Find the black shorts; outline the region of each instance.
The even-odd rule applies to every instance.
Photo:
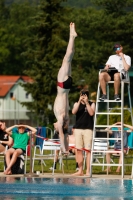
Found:
[[[111,81],[114,81],[114,74],[117,73],[121,73],[117,71],[119,70],[114,69],[110,70],[110,68],[108,72],[107,70],[107,72],[111,78]],[[125,74],[121,74],[122,77],[121,78],[123,79],[127,78],[123,75]]]
[[[107,72],[111,78],[111,81],[114,81],[114,75],[115,73],[119,73],[118,70],[113,68],[114,69],[109,69]]]

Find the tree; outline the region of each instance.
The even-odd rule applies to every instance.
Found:
[[[0,42],[0,62],[1,74],[12,75],[10,74],[18,75],[22,75],[25,68],[25,61],[21,54],[25,49],[26,45],[25,44],[25,38],[29,35],[29,31],[26,27],[34,21],[32,20],[31,22],[30,17],[34,14],[35,10],[34,6],[31,6],[27,3],[21,4],[13,4],[10,6],[5,6],[4,1],[0,3],[0,13],[1,17],[0,24],[1,25],[0,34],[1,39]]]
[[[80,79],[85,81],[84,82],[89,88],[92,92],[97,91],[97,87],[98,75],[99,68],[103,68],[109,56],[114,53],[112,48],[115,42],[120,42],[124,48],[124,53],[132,57],[132,35],[133,29],[131,25],[133,21],[133,17],[132,8],[133,6],[132,1],[125,1],[128,3],[124,4],[122,2],[116,1],[115,2],[111,1],[102,0],[96,1],[94,0],[93,3],[98,3],[100,4],[95,4],[98,9],[92,8],[80,9],[76,9],[72,12],[71,17],[75,21],[78,32],[78,39],[76,42],[76,49],[74,58],[73,62],[74,66],[73,77],[74,77],[75,87],[77,87]],[[75,90],[74,98],[79,97]],[[117,12],[116,6],[119,7],[121,12]],[[70,103],[73,98],[71,91],[70,90],[71,99]],[[110,5],[110,7],[106,6],[105,2]],[[92,73],[92,69],[95,69],[95,73]],[[101,10],[97,7],[101,5]],[[130,4],[130,9],[128,8]]]
[[[68,1],[62,4],[63,5],[69,7],[81,8],[85,8],[93,5],[91,4],[90,0],[75,0],[77,1],[73,0],[66,0]]]
[[[85,66],[86,71],[93,66],[98,69],[104,66],[108,58],[113,52],[112,48],[115,42],[121,42],[124,47],[124,52],[132,57],[132,33],[133,29],[131,25],[133,20],[132,8],[133,8],[132,0],[128,0],[124,5],[123,1],[115,1],[115,4],[113,1],[99,0],[95,1],[95,0],[91,1],[97,6],[101,6],[101,9],[98,9],[89,7],[85,9],[77,9],[73,10],[72,17],[71,17],[75,22],[80,34],[79,33],[80,38],[78,38],[78,52],[79,56],[77,57],[78,61],[80,58],[80,65],[84,68]],[[105,2],[111,6],[104,6]],[[120,9],[120,11],[116,10],[116,7]],[[130,10],[128,9],[130,4]]]
[[[64,16],[65,10],[61,5],[62,0],[48,0],[44,1],[42,0],[40,4],[39,9],[35,18],[35,25],[30,26],[30,31],[34,33],[34,36],[29,38],[27,42],[29,48],[23,54],[27,60],[27,65],[28,69],[24,73],[29,76],[33,79],[33,83],[24,85],[25,89],[30,93],[31,93],[34,101],[30,104],[26,104],[30,109],[34,110],[37,115],[43,113],[45,117],[45,123],[50,123],[50,120],[53,122],[54,117],[53,110],[48,109],[48,105],[52,108],[56,94],[56,89],[57,73],[62,62],[63,57],[65,53],[66,48],[69,35],[69,24]],[[48,120],[48,115],[53,116]]]
[[[10,5],[14,3],[20,4],[27,3],[34,4],[32,3],[39,4],[40,0],[5,0],[5,4],[8,5]]]
[[[133,0],[125,0],[121,1],[117,0],[113,1],[109,0],[91,0],[91,1],[94,5],[98,6],[103,9],[105,10],[103,11],[107,14],[115,14],[114,16],[116,17],[117,15],[117,17],[125,13],[130,9],[128,8],[133,8]]]

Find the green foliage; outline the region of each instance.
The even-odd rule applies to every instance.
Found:
[[[130,124],[131,126],[132,123],[131,118],[131,114],[128,110],[124,110],[123,117],[124,115],[124,119],[123,119],[125,124]],[[119,121],[121,121],[121,116],[119,115],[110,115],[109,118],[109,125],[111,125]],[[107,125],[107,115],[99,115],[98,119],[97,124]],[[117,113],[121,111],[119,109],[119,111],[114,109],[110,112],[114,112]]]
[[[73,0],[66,0],[68,1],[62,4],[62,5],[70,7],[79,8],[85,8],[93,5],[91,4],[90,0],[75,0],[77,1]]]
[[[21,76],[23,73],[24,68],[25,70],[25,65],[24,60],[21,54],[25,49],[26,45],[25,44],[25,39],[29,34],[27,27],[27,26],[33,22],[33,21],[30,20],[30,17],[33,13],[35,11],[33,6],[31,9],[27,3],[19,5],[18,4],[14,4],[13,3],[11,7],[8,7],[1,3],[0,6],[0,16],[1,14],[0,27],[1,25],[0,34],[1,39],[0,42],[0,60],[1,74],[5,74],[12,75],[10,74],[16,75],[20,74]]]
[[[131,40],[132,34],[131,35],[132,30],[132,27],[128,24],[131,24],[133,20],[133,16],[132,13],[127,12],[127,14],[125,15],[121,15],[117,20],[111,15],[107,15],[101,10],[96,11],[95,9],[91,9],[89,8],[82,11],[82,15],[78,15],[80,16],[74,20],[77,20],[75,21],[78,27],[81,27],[81,23],[82,25],[82,30],[79,28],[81,32],[81,37],[80,39],[79,58],[82,58],[81,63],[82,61],[82,65],[90,66],[90,67],[94,66],[97,70],[98,68],[99,67],[104,66],[108,58],[111,54],[113,54],[112,48],[115,42],[121,42],[124,48],[124,52],[129,55],[132,56],[132,51],[131,53],[132,45],[132,38]],[[83,41],[82,43],[80,42]]]
[[[61,65],[64,54],[65,54],[67,42],[69,35],[69,25],[67,22],[67,28],[62,22],[68,21],[63,17],[65,9],[60,6],[61,0],[51,1],[41,1],[38,11],[34,19],[36,23],[30,27],[30,31],[34,33],[33,37],[30,36],[27,42],[27,51],[23,54],[26,58],[27,62],[27,70],[25,70],[25,74],[29,76],[35,81],[31,84],[24,85],[25,89],[32,94],[34,101],[30,106],[37,114],[44,113],[44,123],[47,123],[46,119],[49,115],[49,119],[53,122],[53,118],[52,118],[50,113],[54,113],[48,109],[48,105],[52,106],[56,95],[56,87],[57,73]]]
[[[133,1],[133,0],[125,0],[121,1],[117,0],[114,1],[110,0],[91,0],[91,2],[100,7],[103,9],[104,9],[104,10],[106,14],[110,14],[114,13],[117,17],[126,12],[131,5],[132,7]]]
[[[25,3],[34,4],[38,5],[40,1],[41,0],[5,0],[5,4],[8,5],[10,5],[14,3],[21,4]]]

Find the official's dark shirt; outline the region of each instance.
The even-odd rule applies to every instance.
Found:
[[[85,104],[80,103],[79,108],[76,114],[76,124],[74,126],[75,129],[89,129],[93,130],[93,126],[94,124],[93,120],[93,116],[90,116],[90,114],[88,112]],[[89,101],[90,106],[92,106],[90,105],[94,102]]]

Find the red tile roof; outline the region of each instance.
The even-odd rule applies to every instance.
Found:
[[[5,75],[0,75],[0,97],[2,97],[6,96],[6,95],[10,90],[18,81],[19,80],[21,79],[22,80],[25,82],[31,82],[33,81],[30,77],[26,76],[17,76],[7,75],[9,76]]]

